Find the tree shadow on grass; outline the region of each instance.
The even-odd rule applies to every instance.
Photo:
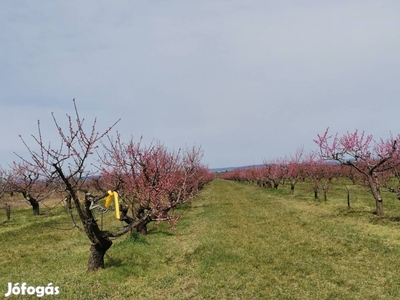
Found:
[[[148,234],[155,235],[171,236],[175,236],[175,233],[174,233],[169,230],[162,230],[154,228],[148,230]]]
[[[107,257],[106,263],[106,267],[121,267],[123,265],[123,261],[121,259],[113,257],[106,255]]]
[[[390,217],[389,220],[393,222],[397,222],[396,223],[400,222],[400,216],[393,216],[395,217]]]
[[[374,215],[374,211],[372,211],[368,208],[354,208],[342,207],[337,210],[338,215],[353,217],[369,216]]]
[[[127,241],[136,244],[149,245],[148,241],[147,241],[145,236],[143,235],[141,235],[137,232],[132,232],[129,237],[124,241]]]
[[[130,234],[124,239],[117,243],[116,246],[120,245],[129,244],[135,244],[150,245],[148,241],[146,240],[146,236],[140,235],[137,231],[136,233],[135,231]]]

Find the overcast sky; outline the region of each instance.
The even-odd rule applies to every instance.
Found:
[[[0,166],[17,159],[13,152],[25,154],[19,133],[31,144],[30,134],[36,134],[37,119],[42,121],[47,140],[58,140],[52,123],[51,112],[61,119],[73,112],[72,98],[76,98],[79,111],[88,121],[97,116],[99,130],[106,128],[120,117],[120,123],[115,127],[126,140],[144,138],[147,142],[157,140],[174,149],[195,144],[204,150],[203,162],[211,168],[248,165],[293,154],[300,145],[307,151],[315,150],[314,138],[328,127],[334,132],[364,130],[378,138],[400,133],[400,1],[338,0],[333,1],[203,0],[199,1],[167,0],[120,0],[18,1],[10,0],[0,2],[0,83],[1,123]]]

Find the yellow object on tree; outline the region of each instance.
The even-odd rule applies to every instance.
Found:
[[[114,198],[115,210],[115,214],[117,219],[120,219],[119,202],[118,193],[115,191],[113,191],[109,190],[108,193],[109,194],[105,199],[106,203],[105,204],[105,208],[109,208],[112,202],[113,197]]]
[[[111,204],[113,197],[113,193],[110,191],[108,191],[109,195],[105,198],[105,208],[109,208]]]

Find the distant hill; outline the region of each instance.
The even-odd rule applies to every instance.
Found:
[[[217,173],[226,172],[237,169],[246,169],[256,167],[261,167],[264,165],[249,165],[247,166],[241,166],[233,167],[217,168],[211,168],[210,170]]]

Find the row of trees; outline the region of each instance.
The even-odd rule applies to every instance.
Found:
[[[39,215],[40,202],[51,197],[65,200],[67,211],[75,227],[85,232],[91,243],[88,270],[96,270],[104,267],[104,255],[112,244],[112,240],[134,230],[146,235],[149,222],[168,221],[175,225],[180,217],[174,213],[176,206],[191,200],[198,190],[215,177],[201,162],[203,152],[200,147],[195,147],[172,151],[159,142],[143,145],[142,140],[136,141],[131,137],[128,141],[124,141],[119,133],[113,138],[109,135],[118,122],[101,132],[97,131],[97,121],[87,125],[79,113],[74,100],[74,116],[67,115],[67,121],[63,127],[52,113],[59,139],[57,148],[42,137],[42,130],[38,121],[38,130],[31,143],[20,137],[29,153],[31,158],[20,157],[19,162],[15,162],[6,169],[0,169],[0,199],[7,193],[11,194],[20,193],[32,206],[34,214]],[[387,186],[388,179],[395,176],[400,180],[400,150],[398,146],[400,137],[375,140],[370,135],[357,131],[341,135],[330,135],[328,129],[322,134],[317,136],[315,142],[320,150],[306,155],[302,149],[298,149],[294,155],[287,158],[281,158],[266,162],[260,167],[239,169],[223,174],[221,178],[253,182],[264,187],[277,188],[284,183],[289,183],[292,194],[295,190],[296,184],[301,180],[309,180],[316,199],[322,190],[325,200],[332,179],[339,176],[346,176],[355,183],[360,182],[368,186],[375,201],[377,215],[383,215],[382,187],[395,191]],[[96,218],[95,209],[100,209],[104,212],[108,208],[110,197],[116,196],[120,199],[113,208],[121,213],[116,215],[121,224],[117,229],[103,229]],[[7,216],[9,217],[9,206],[7,205]],[[103,204],[106,198],[108,204]]]
[[[84,231],[91,243],[88,270],[96,270],[104,267],[104,255],[112,244],[112,240],[134,230],[143,234],[147,234],[147,225],[151,222],[169,221],[174,225],[180,218],[173,212],[178,205],[191,200],[198,190],[215,177],[201,162],[203,152],[199,146],[176,151],[170,150],[159,142],[144,146],[140,140],[136,142],[132,138],[125,143],[119,133],[114,140],[109,134],[116,124],[101,132],[97,131],[96,120],[87,127],[84,119],[79,114],[74,100],[75,116],[67,115],[67,126],[61,126],[53,113],[53,120],[59,136],[59,146],[55,147],[43,139],[39,122],[37,135],[33,135],[33,145],[29,144],[25,139],[21,138],[30,154],[30,159],[20,157],[20,162],[13,163],[8,170],[1,169],[0,196],[6,193],[20,193],[31,205],[35,215],[39,214],[40,202],[51,197],[58,197],[65,200],[67,211],[74,225]],[[96,209],[107,210],[104,200],[118,195],[120,200],[114,209],[119,210],[120,229],[112,231],[105,229],[99,225],[94,213]]]
[[[314,197],[318,198],[319,191],[323,191],[325,201],[332,178],[347,177],[354,183],[361,183],[369,188],[376,205],[376,214],[380,216],[384,215],[382,193],[382,189],[392,192],[399,192],[399,188],[393,188],[388,185],[390,179],[397,178],[400,184],[400,153],[399,144],[400,136],[385,139],[374,140],[372,135],[367,135],[363,132],[356,131],[339,136],[338,134],[330,135],[328,129],[314,140],[320,150],[307,154],[302,149],[298,149],[294,155],[288,158],[276,159],[265,163],[261,166],[243,169],[237,169],[221,175],[221,178],[256,183],[263,187],[277,188],[281,184],[289,182],[292,194],[299,180],[308,180],[314,192]]]
[[[286,158],[276,159],[271,161],[265,162],[261,165],[241,169],[237,169],[221,174],[220,178],[230,180],[242,181],[249,183],[255,183],[261,187],[278,189],[277,188],[282,185],[290,186],[290,193],[294,194],[296,186],[299,181],[303,182],[305,181],[309,182],[315,199],[319,199],[320,192],[323,192],[324,199],[327,200],[327,193],[333,178],[341,176],[346,172],[346,168],[338,164],[329,163],[325,163],[313,155],[308,155],[304,156],[300,155],[295,159]],[[302,153],[300,150],[298,153]]]

